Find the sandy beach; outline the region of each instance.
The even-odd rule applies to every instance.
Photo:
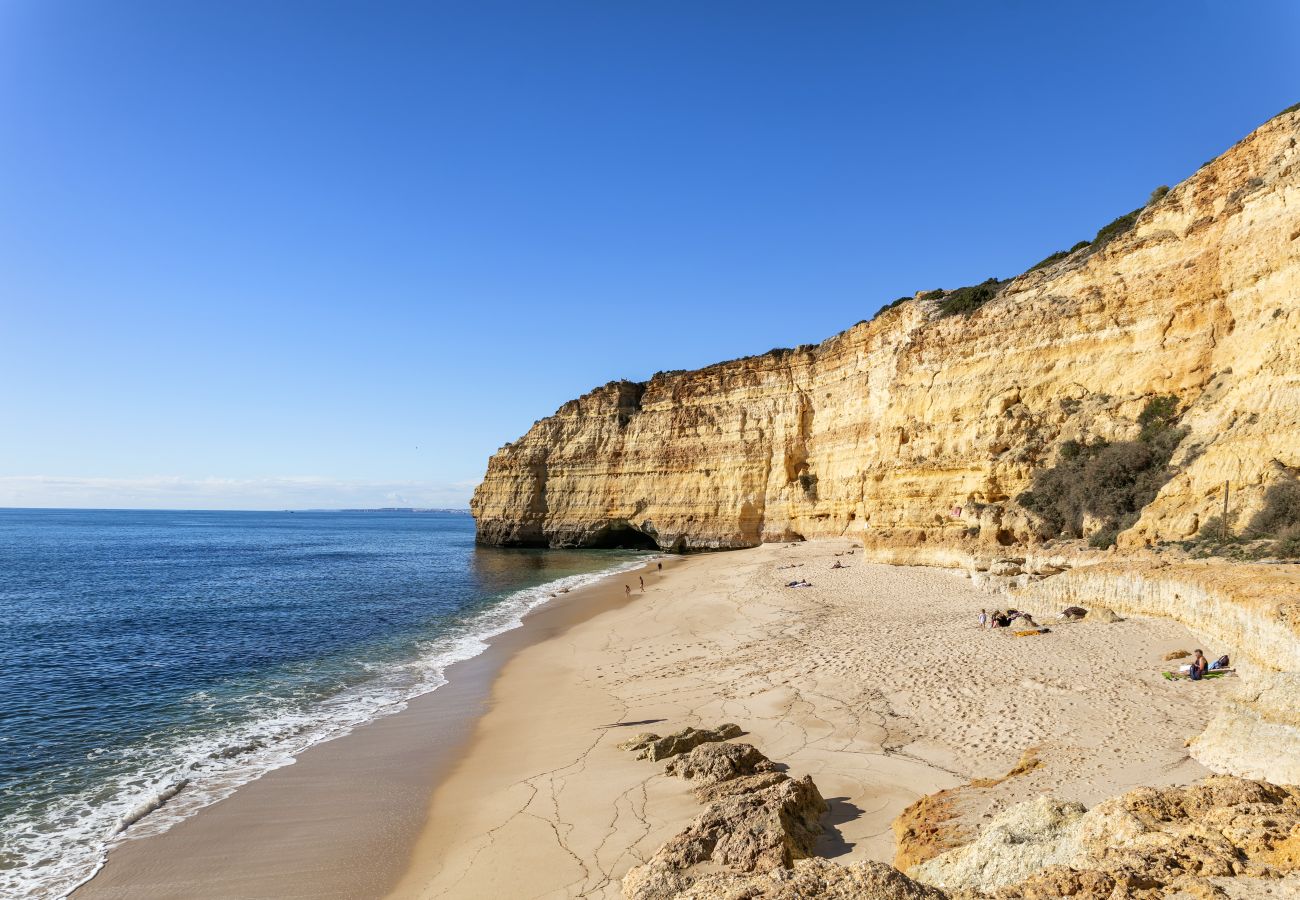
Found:
[[[1183,747],[1208,721],[1218,686],[1166,682],[1160,674],[1164,652],[1200,645],[1184,627],[1160,620],[1065,624],[1046,635],[1022,638],[975,627],[978,611],[997,602],[955,571],[865,564],[848,541],[823,541],[685,558],[627,605],[594,617],[549,640],[524,647],[503,667],[467,748],[433,793],[428,821],[392,898],[620,896],[619,879],[700,811],[685,782],[615,747],[633,733],[734,722],[748,734],[743,738],[798,776],[810,773],[831,806],[820,852],[838,860],[893,860],[892,820],[922,794],[1007,772],[1027,749],[1035,748],[1043,764],[1024,775],[973,793],[963,810],[974,823],[1041,792],[1089,804],[1135,786],[1191,782],[1207,773]],[[803,577],[813,588],[787,589],[783,584]]]
[[[923,794],[1006,772],[1030,749],[1042,764],[1021,776],[969,794],[961,814],[973,824],[1040,792],[1089,804],[1137,785],[1188,783],[1207,773],[1183,747],[1208,721],[1219,686],[1166,682],[1160,675],[1164,652],[1201,645],[1184,627],[1160,620],[1065,624],[1026,639],[976,627],[978,611],[998,604],[957,571],[867,564],[849,541],[830,540],[666,560],[662,574],[648,565],[642,593],[635,572],[565,596],[495,640],[489,653],[451,669],[451,684],[412,703],[409,709],[314,749],[162,835],[120,844],[100,874],[74,895],[82,898],[263,897],[617,897],[621,878],[700,811],[686,784],[615,746],[635,733],[734,722],[763,754],[813,778],[831,806],[819,852],[838,861],[894,859],[891,821]],[[812,588],[783,587],[804,578]]]

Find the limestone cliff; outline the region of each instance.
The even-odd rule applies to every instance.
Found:
[[[1152,396],[1176,395],[1187,434],[1172,459],[1174,475],[1119,540],[1122,547],[1188,537],[1221,505],[1224,482],[1231,486],[1234,510],[1251,513],[1271,478],[1300,469],[1300,304],[1300,111],[1281,114],[1140,212],[1132,229],[1018,277],[972,314],[941,316],[935,299],[920,295],[815,346],[779,351],[687,372],[660,373],[646,383],[614,382],[570,402],[493,456],[472,502],[480,540],[488,543],[569,546],[653,545],[677,549],[742,547],[773,540],[852,534],[872,544],[951,546],[1036,543],[1044,536],[1012,501],[1069,438],[1131,439],[1138,413]]]

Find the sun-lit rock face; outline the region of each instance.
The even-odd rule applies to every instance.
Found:
[[[646,383],[614,382],[568,403],[493,456],[472,503],[481,541],[497,544],[727,548],[785,539],[850,534],[876,545],[1034,544],[1041,535],[1012,501],[1069,438],[1133,438],[1137,414],[1154,395],[1177,395],[1188,433],[1172,460],[1177,473],[1120,540],[1121,547],[1188,537],[1221,505],[1225,481],[1245,520],[1270,480],[1300,467],[1300,111],[1276,117],[1143,211],[1132,230],[1098,249],[1088,248],[1018,279],[974,314],[939,317],[934,300],[916,298],[812,347],[776,351],[695,371],[658,374]]]

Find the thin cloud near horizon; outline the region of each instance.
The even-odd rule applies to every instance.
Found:
[[[160,509],[193,508],[241,510],[368,507],[468,508],[468,499],[477,482],[345,480],[311,476],[285,476],[258,478],[198,477],[159,475],[135,477],[29,476],[0,476],[0,506],[13,507]]]

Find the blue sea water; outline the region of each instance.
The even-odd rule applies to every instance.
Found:
[[[279,513],[28,510],[0,510],[0,897],[61,897],[96,871],[113,840],[158,831],[292,758],[308,746],[340,735],[444,683],[448,664],[481,653],[485,638],[518,625],[522,616],[562,587],[577,586],[646,558],[629,551],[501,550],[474,546],[472,518],[460,513],[368,512]]]

